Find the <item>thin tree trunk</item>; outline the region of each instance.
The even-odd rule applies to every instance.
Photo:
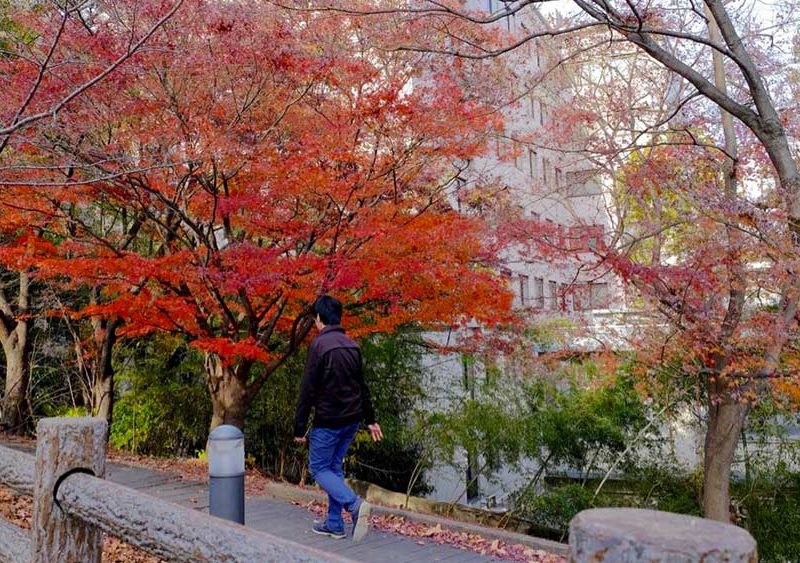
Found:
[[[5,357],[6,369],[6,377],[4,394],[1,407],[2,417],[0,424],[7,432],[15,434],[24,433],[24,425],[26,418],[26,407],[29,382],[31,348],[29,334],[29,325],[27,321],[19,321],[10,336],[2,342]]]
[[[730,493],[729,489],[731,468],[738,443],[749,408],[747,405],[727,398],[714,405],[709,396],[708,425],[705,442],[704,472],[703,503],[705,518],[726,522],[730,522]]]
[[[6,358],[6,379],[3,399],[0,405],[1,414],[0,425],[8,432],[18,434],[24,433],[24,424],[26,416],[29,380],[30,376],[31,352],[30,323],[28,319],[30,308],[30,278],[26,272],[20,272],[18,280],[19,284],[15,310],[0,286],[0,339]]]
[[[113,348],[116,342],[116,331],[120,322],[116,319],[108,320],[99,318],[92,321],[94,332],[94,360],[92,368],[91,409],[92,415],[105,419],[110,430],[113,418],[114,392],[114,373],[112,361]]]
[[[110,373],[97,373],[94,378],[92,392],[92,415],[106,420],[110,426],[112,422],[114,398],[113,393],[114,382],[113,371]]]
[[[466,453],[466,460],[467,464],[465,473],[466,485],[465,491],[468,503],[477,500],[480,495],[480,484],[478,480],[480,475],[479,464],[478,458],[479,454],[476,450],[467,448]],[[476,397],[475,392],[475,372],[474,363],[470,362],[466,355],[462,355],[463,383],[470,400],[474,401]]]
[[[206,356],[206,365],[208,384],[212,405],[212,417],[210,429],[213,429],[221,424],[229,424],[244,430],[244,424],[251,400],[246,383],[249,370],[249,364],[240,364],[236,366],[226,365],[214,353]]]
[[[723,373],[728,361],[726,350],[741,320],[744,305],[747,282],[740,255],[734,250],[729,252],[728,268],[729,284],[728,308],[721,327],[718,345],[719,352],[713,355],[714,361],[709,371],[714,376],[707,386],[708,417],[704,453],[703,500],[704,515],[708,518],[725,522],[730,522],[730,472],[739,439],[749,408],[733,397],[725,384]],[[723,166],[725,199],[733,204],[737,200],[738,182],[737,168],[738,160],[738,144],[732,117],[728,112],[720,107],[720,115],[727,158]],[[722,54],[712,49],[715,86],[727,96],[727,82]],[[709,36],[713,42],[722,45],[723,40],[716,21],[707,4],[705,9],[708,22]],[[726,236],[729,249],[738,249],[742,234],[731,225],[726,225]]]

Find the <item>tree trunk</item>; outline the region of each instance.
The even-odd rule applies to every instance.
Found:
[[[31,350],[29,334],[29,324],[25,321],[18,321],[17,325],[9,337],[2,342],[6,363],[6,377],[4,395],[2,401],[2,417],[0,424],[8,433],[19,434],[24,433],[24,425],[26,418],[26,405],[30,368],[30,354]]]
[[[92,367],[91,390],[91,411],[92,415],[106,420],[110,430],[112,422],[114,399],[114,373],[112,361],[113,348],[116,342],[116,330],[119,325],[119,320],[93,319],[94,339],[94,361]]]
[[[109,426],[112,424],[114,396],[113,395],[113,388],[114,384],[113,371],[109,373],[98,373],[94,376],[92,391],[92,416],[102,418],[106,420]]]
[[[732,397],[720,377],[729,360],[724,353],[740,322],[745,300],[746,277],[740,256],[734,251],[728,251],[730,281],[728,307],[721,328],[719,350],[714,356],[715,379],[708,382],[708,418],[704,457],[704,477],[703,498],[704,514],[709,519],[730,522],[730,494],[729,490],[731,466],[749,408]],[[737,202],[738,182],[738,142],[731,114],[720,107],[720,115],[727,158],[724,164],[724,192],[726,200],[733,204]],[[717,50],[712,50],[714,74],[714,83],[720,91],[727,95],[727,83],[723,57]],[[717,44],[724,45],[719,27],[710,7],[707,3],[705,7],[710,39]],[[726,235],[729,250],[741,247],[741,233],[731,225],[726,225]]]
[[[251,397],[247,387],[247,377],[250,368],[250,364],[226,365],[214,353],[206,356],[206,366],[209,390],[212,403],[212,418],[210,427],[211,431],[220,424],[230,424],[243,430],[245,420],[251,401]]]
[[[749,408],[746,404],[739,403],[727,396],[722,397],[709,392],[707,429],[705,441],[704,464],[703,497],[704,514],[706,518],[730,523],[730,494],[729,489],[731,466]]]

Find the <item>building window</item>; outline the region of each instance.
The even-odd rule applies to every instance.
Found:
[[[549,159],[543,157],[542,162],[542,175],[543,183],[546,187],[547,186],[549,181],[548,174],[550,163],[549,164]]]
[[[544,278],[535,277],[534,280],[533,296],[534,302],[534,306],[538,307],[543,309],[545,305],[544,284]]]
[[[532,149],[528,149],[529,163],[529,175],[532,179],[536,177],[536,167],[538,155],[536,151]]]
[[[535,120],[536,114],[535,105],[536,107],[536,99],[532,91],[529,93],[530,111],[530,117],[534,120]]]
[[[591,310],[592,309],[607,309],[610,305],[610,298],[608,284],[604,282],[597,282],[593,283],[582,284],[576,287],[575,296],[575,309]]]
[[[559,168],[555,168],[555,178],[556,186],[559,187],[563,187],[564,183],[564,177],[563,170]]]
[[[523,308],[529,305],[530,296],[529,293],[529,276],[520,274],[519,277],[519,291],[520,303]]]
[[[603,282],[601,283],[590,283],[590,294],[591,308],[596,309],[604,309],[609,307],[609,299],[608,284]]]
[[[539,105],[539,122],[540,126],[544,126],[546,121],[547,106],[542,102],[540,102]]]
[[[569,288],[568,284],[564,283],[560,285],[561,295],[561,306],[564,311],[568,311],[572,310],[572,299],[569,293]]]
[[[554,310],[558,309],[558,282],[550,280],[548,283],[548,287],[549,295],[548,293],[549,308]]]

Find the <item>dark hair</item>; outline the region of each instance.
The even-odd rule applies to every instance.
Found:
[[[324,325],[338,325],[341,323],[342,309],[342,305],[340,301],[328,295],[323,295],[316,300],[314,304],[314,313],[319,315],[320,319]]]

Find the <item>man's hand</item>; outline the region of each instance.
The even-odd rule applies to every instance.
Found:
[[[294,441],[295,443],[303,445],[306,444],[307,440],[307,438],[305,437],[294,437]]]
[[[377,442],[383,439],[383,433],[381,428],[379,424],[375,422],[375,424],[368,425],[368,429],[374,442]]]

